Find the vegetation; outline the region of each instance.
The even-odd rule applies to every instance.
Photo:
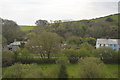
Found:
[[[88,58],[80,59],[79,62],[81,66],[80,77],[83,78],[106,78],[108,74],[107,74],[105,70],[105,66],[102,62],[102,61],[99,60],[99,59],[91,57],[86,57]]]
[[[54,23],[49,23],[45,20],[40,20],[36,21],[36,26],[25,26],[19,27],[14,21],[8,20],[4,20],[3,18],[3,38],[2,36],[3,47],[5,47],[16,39],[20,41],[27,41],[27,43],[22,45],[17,49],[13,51],[3,49],[3,78],[113,78],[118,77],[118,61],[120,56],[117,56],[120,54],[119,51],[116,51],[111,48],[106,47],[102,47],[97,49],[95,49],[96,39],[99,38],[120,38],[118,35],[118,19],[117,21],[118,14],[107,16],[106,17],[88,20],[74,21],[64,22],[60,21],[62,20],[54,21]]]
[[[20,26],[20,29],[23,31],[28,31],[32,30],[37,26]]]

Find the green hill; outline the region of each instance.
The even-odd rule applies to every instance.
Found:
[[[20,29],[23,31],[27,31],[32,30],[37,26],[20,26]]]
[[[107,16],[94,19],[86,20],[74,21],[64,22],[60,22],[47,25],[43,26],[43,28],[47,31],[55,32],[56,33],[65,38],[68,38],[72,36],[87,37],[102,38],[120,38],[118,35],[118,17],[119,15],[117,14],[113,14],[115,15],[111,15]]]

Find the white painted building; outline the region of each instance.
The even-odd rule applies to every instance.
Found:
[[[115,50],[120,50],[120,39],[97,39],[96,44],[96,48],[98,48],[103,46],[110,47]]]

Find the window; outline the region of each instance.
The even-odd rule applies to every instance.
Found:
[[[114,44],[114,48],[115,47],[118,45]]]
[[[102,45],[105,46],[105,44]]]
[[[112,46],[112,44],[109,45]]]

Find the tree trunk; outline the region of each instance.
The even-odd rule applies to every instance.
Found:
[[[50,51],[48,54],[48,59],[50,59]]]

